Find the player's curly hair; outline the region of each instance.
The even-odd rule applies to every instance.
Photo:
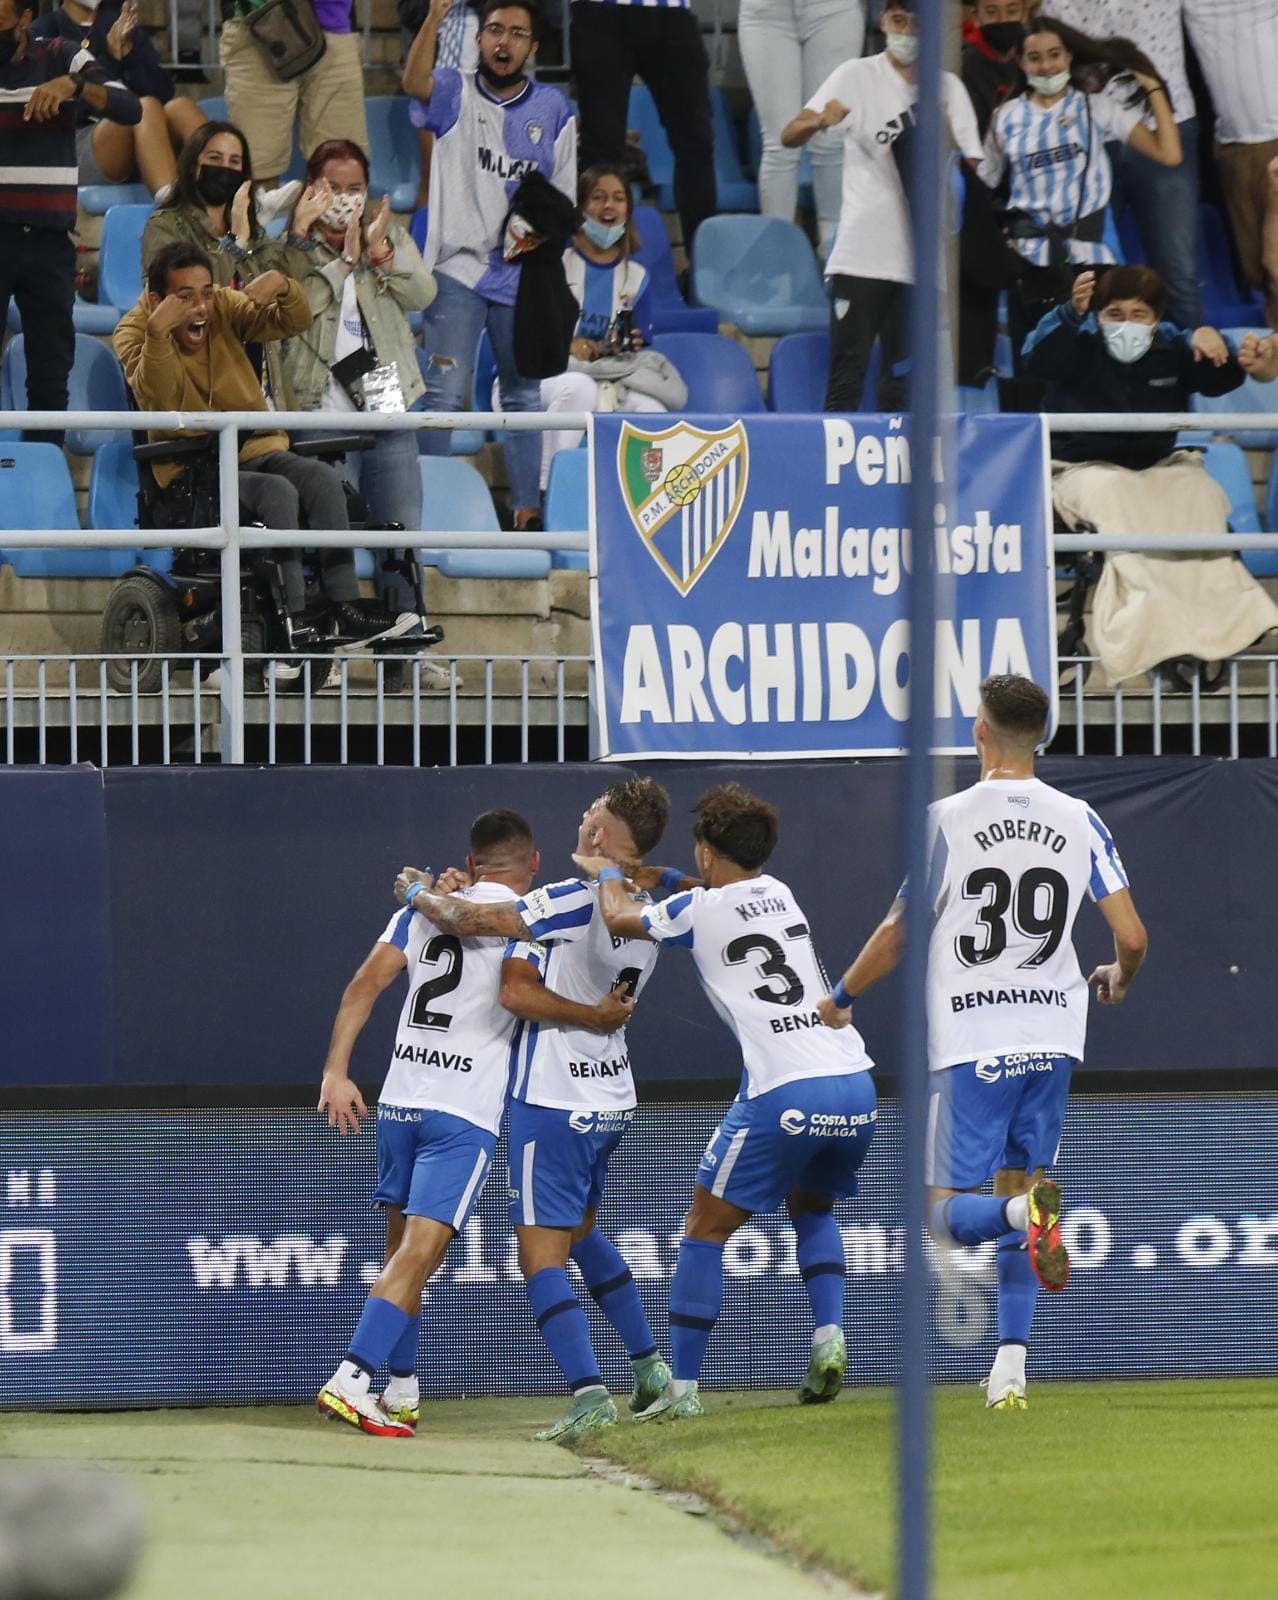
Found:
[[[698,799],[693,808],[698,819],[694,826],[694,835],[698,841],[707,844],[746,871],[755,871],[765,863],[774,850],[778,835],[778,810],[737,783],[728,782],[709,790]]]
[[[990,675],[981,682],[979,692],[982,709],[997,732],[1031,748],[1039,742],[1047,726],[1051,709],[1049,697],[1041,687],[1023,675]]]
[[[669,817],[669,796],[663,787],[651,778],[636,777],[611,785],[602,795],[603,805],[629,828],[637,851],[642,856],[654,849],[662,837]]]

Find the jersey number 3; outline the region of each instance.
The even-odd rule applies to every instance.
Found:
[[[729,943],[724,950],[724,960],[731,965],[743,964],[753,956],[762,956],[757,965],[758,974],[767,981],[751,991],[755,998],[766,1003],[787,1007],[797,1005],[804,997],[804,987],[801,977],[787,964],[782,947],[774,938],[762,933],[741,935]]]
[[[417,987],[413,996],[409,1019],[409,1026],[438,1030],[448,1030],[453,1019],[452,1013],[432,1009],[433,1003],[459,986],[462,977],[463,951],[459,939],[451,934],[439,934],[432,938],[422,950],[419,963],[437,966],[447,963],[436,975],[424,981]]]
[[[1021,968],[1038,968],[1048,961],[1058,948],[1066,930],[1069,896],[1068,885],[1063,875],[1051,868],[1037,868],[1024,872],[1014,887],[1008,874],[1000,868],[986,867],[971,872],[962,886],[963,899],[982,901],[976,917],[981,939],[966,933],[955,940],[956,955],[966,967],[994,962],[1005,952],[1008,941],[1007,915],[1010,909],[1014,926],[1024,938],[1040,940],[1037,948],[1017,965]]]

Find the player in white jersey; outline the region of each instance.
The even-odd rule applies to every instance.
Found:
[[[979,783],[930,807],[929,879],[924,898],[933,918],[928,967],[929,1063],[932,1073],[927,1159],[933,1233],[942,1241],[970,1245],[997,1239],[999,1350],[986,1385],[988,1407],[1024,1410],[1026,1353],[1038,1289],[1063,1290],[1070,1268],[1060,1233],[1061,1189],[1043,1173],[1056,1160],[1072,1068],[1083,1058],[1089,985],[1101,1004],[1121,1004],[1145,956],[1148,938],[1133,903],[1123,866],[1108,830],[1089,806],[1034,777],[1034,754],[1045,733],[1050,710],[1047,694],[1023,676],[996,676],[985,679],[973,735],[982,766]],[[850,1025],[854,999],[896,966],[903,947],[908,885],[820,1010],[830,1028]],[[1087,897],[1096,901],[1114,936],[1115,959],[1084,979],[1069,935]],[[992,1177],[992,1196],[974,1192]]]
[[[409,909],[397,912],[344,994],[333,1031],[318,1108],[340,1130],[357,1132],[366,1106],[348,1071],[352,1048],[379,995],[407,969],[411,980],[400,1016],[393,1055],[378,1106],[377,1136],[379,1181],[373,1201],[387,1210],[387,1262],[366,1303],[346,1358],[316,1399],[320,1412],[371,1434],[411,1436],[419,1412],[415,1370],[423,1289],[468,1215],[486,1179],[506,1100],[508,1056],[513,1020],[498,999],[504,940],[458,936]],[[513,904],[529,887],[540,862],[528,823],[515,812],[499,810],[481,814],[471,826],[469,868],[475,882],[463,892],[475,906]],[[599,1004],[570,1007],[577,1025],[607,1031],[623,1024],[631,1003],[606,994]],[[385,1361],[392,1377],[380,1405],[370,1393],[371,1380]]]
[[[617,1422],[616,1409],[602,1381],[586,1318],[566,1270],[570,1254],[598,1305],[624,1342],[635,1377],[629,1408],[640,1413],[664,1391],[671,1373],[658,1353],[636,1285],[623,1257],[595,1223],[610,1161],[634,1117],[635,1091],[625,1035],[621,1029],[606,1039],[583,1032],[562,1009],[566,1001],[614,987],[636,996],[647,982],[657,951],[644,939],[615,938],[603,922],[596,885],[574,879],[537,889],[510,906],[480,906],[423,891],[416,899],[439,926],[461,931],[509,936],[502,976],[501,1000],[520,1019],[511,1048],[511,1102],[508,1134],[512,1220],[531,1310],[574,1398],[568,1412],[536,1438],[569,1442]],[[668,814],[668,796],[652,779],[636,778],[611,785],[583,816],[576,847],[637,861],[659,842]]]
[[[776,845],[777,811],[731,782],[705,793],[696,804],[696,866],[702,882],[655,905],[637,905],[620,866],[597,855],[576,857],[580,866],[599,878],[602,912],[613,937],[688,948],[707,996],[740,1043],[744,1065],[741,1091],[702,1156],[670,1294],[673,1381],[636,1420],[674,1419],[704,1414],[697,1387],[708,1340],[722,1304],[724,1244],[754,1213],[774,1211],[784,1202],[795,1229],[798,1264],[814,1317],[812,1355],[799,1395],[804,1404],[831,1401],[841,1388],[847,1358],[842,1319],[846,1267],[841,1232],[832,1214],[834,1199],[856,1193],[858,1171],[873,1137],[877,1112],[870,1060],[855,1029],[838,1035],[823,1027],[816,1006],[828,987],[805,916],[788,885],[761,870]]]

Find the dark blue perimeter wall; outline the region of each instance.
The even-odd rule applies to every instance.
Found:
[[[391,915],[393,875],[405,862],[438,868],[464,858],[468,819],[487,806],[515,806],[532,820],[543,854],[543,882],[569,875],[580,811],[622,768],[532,766],[428,770],[365,769],[0,770],[0,1087],[97,1086],[99,1093],[148,1085],[210,1090],[316,1083],[341,990]],[[1272,997],[1278,966],[1278,766],[1260,761],[1060,759],[1043,762],[1042,776],[1091,801],[1114,832],[1151,934],[1151,959],[1126,1007],[1092,1013],[1087,1067],[1122,1072],[1262,1070],[1278,1065]],[[781,841],[771,866],[800,896],[831,971],[847,962],[890,903],[900,876],[900,764],[876,763],[652,768],[672,794],[672,822],[657,854],[663,862],[691,866],[690,801],[709,783],[735,776],[781,807]],[[641,1081],[726,1080],[738,1071],[731,1040],[701,995],[689,959],[668,953],[632,1028],[633,1058]],[[895,1073],[897,989],[889,980],[858,1007],[858,1022],[881,1069]],[[360,1040],[354,1072],[369,1091],[381,1082],[399,1000],[392,990]],[[1084,967],[1108,955],[1108,933],[1098,913],[1085,907],[1076,937]],[[976,776],[971,763],[956,764],[956,786]]]

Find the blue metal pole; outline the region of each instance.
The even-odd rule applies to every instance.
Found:
[[[925,1002],[929,924],[922,895],[929,874],[926,856],[926,811],[932,797],[933,686],[936,591],[932,529],[938,488],[933,479],[933,441],[939,433],[939,303],[940,287],[943,10],[941,0],[917,0],[920,37],[917,114],[910,179],[915,255],[915,288],[911,320],[911,481],[908,505],[913,558],[909,613],[911,628],[909,752],[906,768],[907,874],[912,890],[904,961],[902,1051],[902,1166],[905,1267],[901,1308],[899,1404],[899,1600],[926,1600],[930,1590],[930,1418],[927,1354],[929,1304],[924,1232],[927,1221],[924,1158],[927,1101],[927,1032]]]

